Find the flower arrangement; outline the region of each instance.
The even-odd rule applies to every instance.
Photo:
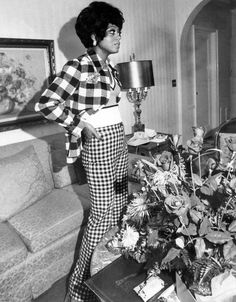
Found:
[[[141,191],[132,193],[120,228],[113,238],[107,244],[107,248],[114,253],[119,252],[140,262],[146,263],[147,273],[147,278],[159,274],[162,270],[177,271],[181,276],[188,287],[193,293],[203,296],[212,296],[211,282],[212,278],[226,272],[235,273],[236,265],[236,180],[235,171],[232,167],[235,160],[235,154],[233,140],[229,140],[229,146],[231,155],[227,163],[221,161],[221,150],[216,149],[206,151],[204,165],[202,152],[204,129],[200,127],[194,129],[194,137],[188,141],[186,147],[178,146],[179,137],[174,135],[171,141],[171,149],[155,156],[151,160],[143,159],[137,160],[134,171],[142,186]]]
[[[30,97],[32,97],[35,90],[34,85],[37,79],[28,74],[24,67],[22,63],[18,62],[13,59],[8,57],[5,53],[0,53],[0,102],[2,105],[2,107],[0,103],[0,114],[12,112],[14,108],[15,109],[22,109],[28,102]],[[30,56],[24,59],[30,62]]]

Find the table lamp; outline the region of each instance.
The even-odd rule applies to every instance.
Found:
[[[121,82],[123,91],[127,89],[127,98],[130,102],[134,104],[135,110],[135,123],[133,128],[134,132],[141,131],[145,131],[145,125],[141,121],[141,112],[140,105],[141,107],[141,102],[145,100],[147,96],[148,90],[151,86],[154,86],[154,79],[153,74],[152,61],[148,60],[138,61],[134,60],[134,54],[130,62],[126,62],[117,64],[117,68],[119,73],[119,78]]]

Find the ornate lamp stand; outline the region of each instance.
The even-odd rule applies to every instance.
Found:
[[[135,112],[135,117],[134,132],[140,131],[144,131],[145,130],[145,126],[142,122],[141,124],[141,113],[142,111],[140,107],[143,100],[144,101],[146,99],[149,87],[146,87],[142,88],[134,88],[132,89],[130,88],[127,93],[127,97],[128,101],[134,104]]]
[[[134,104],[135,112],[135,117],[134,132],[140,131],[144,131],[145,125],[141,121],[141,103],[146,99],[149,87],[154,86],[154,81],[152,65],[152,61],[148,60],[140,61],[135,61],[134,59],[135,57],[133,53],[133,57],[130,62],[119,63],[117,66],[118,67],[119,77],[122,84],[122,88],[127,91],[127,97],[128,101]]]

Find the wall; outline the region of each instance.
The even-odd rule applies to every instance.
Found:
[[[185,31],[189,29],[189,25],[200,10],[210,0],[110,0],[110,2],[117,6],[123,11],[126,21],[124,25],[122,42],[120,53],[111,57],[115,63],[128,61],[131,54],[135,52],[137,60],[148,59],[153,60],[155,86],[150,89],[147,99],[142,105],[142,120],[148,128],[153,128],[159,131],[182,134],[191,124],[191,120],[186,124],[182,122],[182,115],[186,112],[182,105],[182,83],[187,82],[188,78],[182,78],[181,65],[186,63],[181,56],[181,43],[186,36]],[[66,60],[82,53],[84,49],[74,33],[73,25],[78,12],[91,1],[87,0],[56,0],[56,6],[54,1],[46,0],[0,0],[1,8],[0,31],[0,37],[21,38],[51,39],[55,40],[56,66],[58,72]],[[121,103],[121,111],[125,125],[126,133],[131,133],[134,120],[132,104],[128,102],[124,92]],[[177,79],[177,87],[172,87],[171,83],[172,79]]]
[[[159,131],[174,132],[178,129],[178,116],[176,113],[178,108],[176,88],[171,87],[172,79],[176,79],[176,48],[175,23],[174,0],[111,0],[110,3],[112,3],[123,11],[126,21],[124,25],[121,49],[119,54],[115,55],[111,58],[115,63],[129,61],[130,54],[135,53],[137,60],[151,59],[153,63],[155,82],[155,87],[151,88],[146,100],[142,105],[142,114],[141,118],[147,128],[155,129]],[[79,11],[91,2],[87,0],[58,0],[54,1],[46,0],[0,0],[1,7],[0,30],[0,37],[17,38],[48,39],[53,39],[55,42],[56,65],[58,72],[67,60],[84,52],[84,48],[74,33],[74,21]],[[123,93],[120,107],[127,134],[132,132],[132,125],[134,124],[133,105],[127,101],[125,93]]]
[[[236,10],[235,8],[232,12],[232,28],[231,47],[231,107],[233,114],[234,115],[230,117],[235,117],[236,115],[236,101],[235,103],[236,95],[236,55],[235,57],[236,49]]]

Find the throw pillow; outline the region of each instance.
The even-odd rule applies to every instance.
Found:
[[[8,157],[0,159],[0,182],[1,186],[0,191],[0,221],[4,221],[19,212],[44,196],[52,190],[51,185],[47,181],[41,164],[33,147],[34,146],[29,146],[20,152]]]
[[[73,165],[68,165],[66,162],[66,150],[64,149],[55,149],[53,146],[51,149],[53,176],[54,184],[55,188],[62,188],[68,185],[75,183],[77,180]]]
[[[87,183],[86,175],[82,162],[81,158],[78,158],[76,162],[73,164],[67,164],[66,159],[66,153],[65,146],[60,144],[62,142],[54,141],[51,147],[51,156],[52,160],[53,174],[54,184],[55,188],[62,188],[65,186],[75,183],[77,183],[81,185]]]

